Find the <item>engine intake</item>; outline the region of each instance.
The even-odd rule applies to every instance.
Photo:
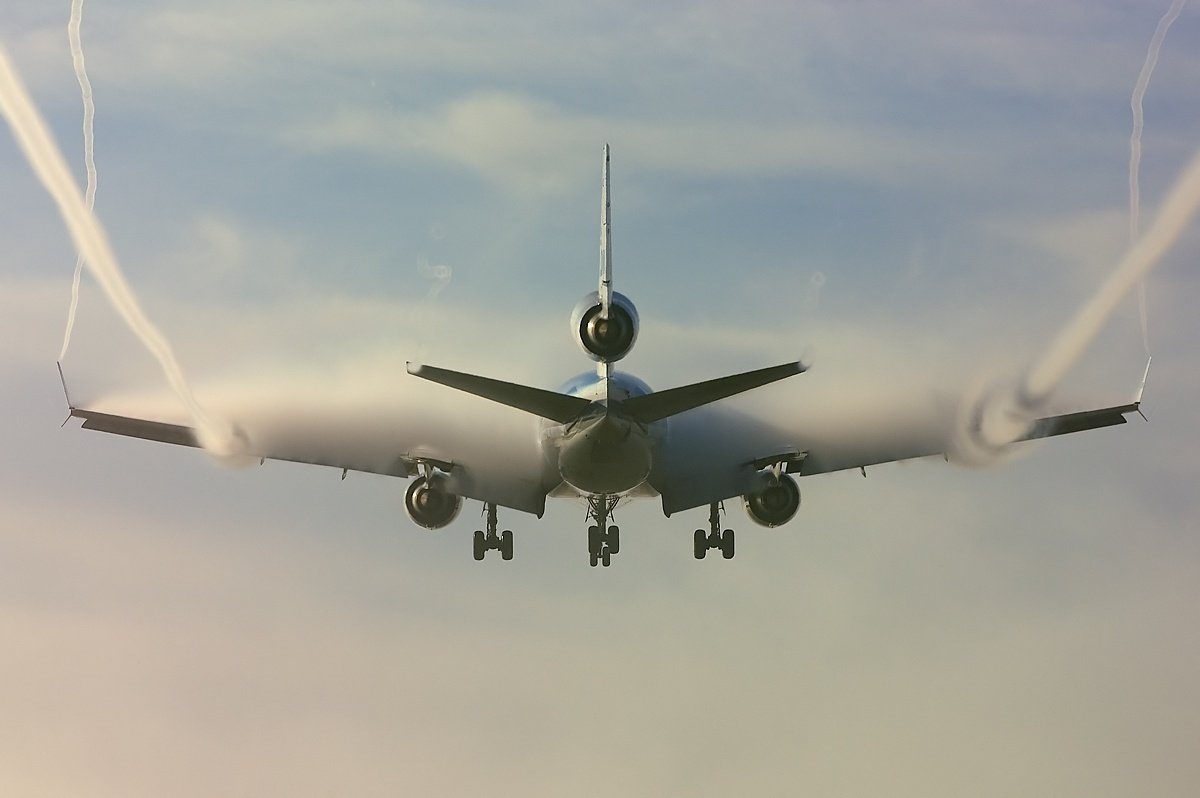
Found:
[[[610,304],[608,317],[604,319],[598,292],[592,292],[578,303],[572,315],[571,326],[574,337],[587,356],[598,362],[614,362],[626,356],[636,341],[639,328],[639,318],[633,303],[624,295],[614,292]]]
[[[743,498],[744,506],[749,517],[758,524],[768,527],[776,527],[784,524],[791,520],[798,510],[801,500],[800,491],[795,481],[790,475],[783,473],[775,480],[772,474],[769,484],[757,492],[746,494]]]
[[[405,508],[408,515],[417,524],[428,529],[438,529],[452,522],[460,512],[462,504],[462,498],[448,491],[439,484],[443,481],[435,477],[432,482],[421,476],[412,481],[406,493]]]

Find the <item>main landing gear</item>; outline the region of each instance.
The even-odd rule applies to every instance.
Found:
[[[513,533],[509,530],[504,530],[501,534],[497,534],[497,509],[495,503],[485,503],[486,524],[487,528],[486,532],[478,530],[474,532],[473,547],[473,553],[475,561],[482,561],[489,550],[497,550],[501,552],[502,559],[507,561],[513,559]]]
[[[694,555],[696,559],[704,559],[709,549],[719,549],[724,559],[733,559],[735,551],[735,537],[733,529],[727,529],[722,532],[720,528],[720,514],[723,510],[723,504],[714,502],[710,507],[710,529],[707,535],[703,529],[697,529],[694,534]]]
[[[620,552],[620,531],[617,525],[608,525],[609,516],[618,502],[618,497],[602,496],[588,497],[588,519],[597,522],[588,527],[588,545],[591,567],[601,563],[606,567],[610,566],[610,557]]]

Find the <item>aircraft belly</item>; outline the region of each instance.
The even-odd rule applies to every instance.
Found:
[[[649,439],[626,423],[605,420],[562,439],[558,448],[558,466],[561,478],[582,493],[615,495],[626,494],[642,486],[650,474],[653,463],[653,448]]]

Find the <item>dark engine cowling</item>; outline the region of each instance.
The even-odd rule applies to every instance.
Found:
[[[410,518],[417,524],[428,529],[437,529],[445,526],[456,518],[462,506],[462,498],[444,489],[439,483],[443,481],[435,478],[432,483],[422,476],[413,480],[407,491],[405,499],[405,508]]]
[[[745,509],[750,518],[759,524],[768,527],[780,526],[791,520],[798,510],[801,498],[799,489],[795,481],[790,475],[784,473],[779,475],[778,480],[772,475],[767,485],[755,493],[746,494],[743,498]]]
[[[632,348],[637,338],[639,326],[639,319],[635,306],[628,298],[617,292],[613,293],[607,320],[602,315],[602,305],[597,291],[586,296],[576,305],[571,318],[572,334],[587,356],[598,362],[614,362],[624,357]]]

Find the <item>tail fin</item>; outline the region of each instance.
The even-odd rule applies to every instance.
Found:
[[[612,296],[612,266],[610,212],[609,179],[610,148],[606,142],[603,152],[602,183],[601,231],[600,252],[600,271],[598,292],[602,308],[601,313],[602,318],[608,319]]]

